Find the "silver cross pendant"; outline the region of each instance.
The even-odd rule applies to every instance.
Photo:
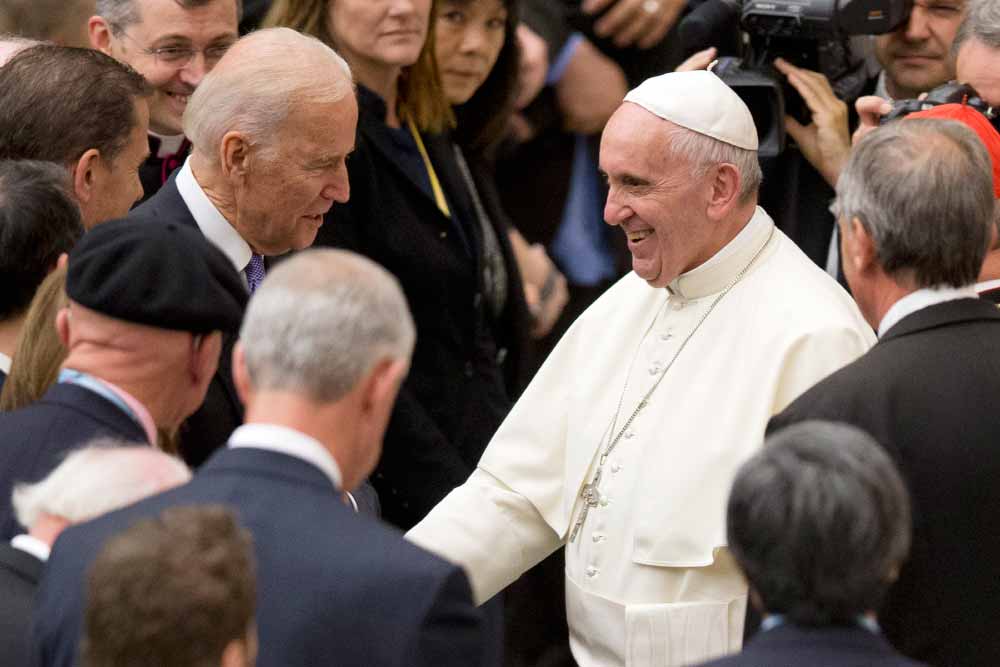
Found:
[[[575,524],[569,541],[574,542],[589,512],[590,508],[598,506],[601,495],[597,485],[600,479],[600,470],[592,483],[585,485],[581,492],[581,497],[584,502],[581,512]]]

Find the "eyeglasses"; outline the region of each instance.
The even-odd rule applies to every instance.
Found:
[[[211,45],[203,49],[197,49],[189,47],[175,46],[160,47],[151,49],[143,47],[141,43],[119,27],[117,33],[123,35],[139,47],[140,52],[153,57],[157,64],[174,68],[181,69],[189,65],[197,54],[202,53],[206,65],[213,66],[222,58],[234,42]]]

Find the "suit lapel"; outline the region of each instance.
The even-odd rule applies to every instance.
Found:
[[[225,447],[213,455],[198,471],[198,477],[231,473],[260,477],[279,478],[296,485],[307,485],[332,496],[339,491],[331,481],[319,468],[304,460],[291,455],[255,447]]]
[[[37,585],[43,572],[44,563],[34,556],[8,544],[0,544],[0,566],[12,572],[31,585]]]

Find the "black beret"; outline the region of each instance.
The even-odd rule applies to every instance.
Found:
[[[113,318],[159,328],[201,333],[219,330],[232,333],[238,332],[248,297],[246,285],[231,261],[196,228],[144,218],[133,214],[130,218],[103,223],[88,231],[70,253],[66,287],[67,295],[72,301]]]

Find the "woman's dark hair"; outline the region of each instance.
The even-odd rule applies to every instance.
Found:
[[[518,24],[520,0],[500,0],[508,13],[504,29],[504,43],[496,62],[488,77],[468,101],[461,105],[454,107],[457,123],[455,138],[462,147],[473,153],[485,153],[494,147],[504,136],[517,93],[520,53],[516,37],[516,28]],[[458,4],[470,4],[475,0],[450,0]]]

